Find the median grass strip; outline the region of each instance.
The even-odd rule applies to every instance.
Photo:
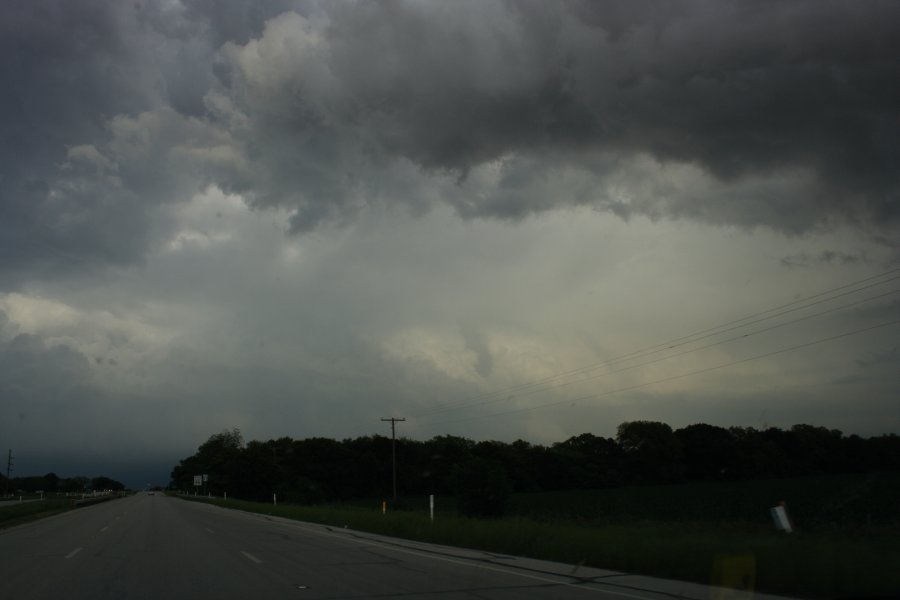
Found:
[[[74,507],[71,499],[61,498],[18,503],[12,505],[0,507],[0,529],[8,528],[70,510]]]
[[[4,502],[0,507],[0,530],[33,521],[77,508],[115,499],[122,496],[116,495],[107,496],[48,496],[41,500],[38,495],[29,500],[23,497],[24,501],[20,502],[13,500]]]
[[[787,535],[745,524],[673,523],[646,521],[609,524],[587,524],[564,520],[540,521],[519,517],[485,520],[441,515],[432,523],[426,514],[397,511],[382,515],[380,511],[346,506],[294,506],[187,496],[183,498],[208,502],[229,508],[416,540],[556,561],[704,583],[716,582],[716,565],[733,557],[754,557],[757,590],[806,597],[854,597],[891,594],[900,590],[900,574],[895,567],[900,561],[895,533],[857,535],[820,532]]]

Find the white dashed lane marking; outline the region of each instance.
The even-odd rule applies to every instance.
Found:
[[[247,558],[253,562],[259,564],[263,562],[262,560],[249,553],[245,551],[241,551],[241,555],[242,554]]]
[[[65,559],[69,559],[73,557],[79,552],[83,549],[79,547],[73,550],[68,554],[65,557]]]

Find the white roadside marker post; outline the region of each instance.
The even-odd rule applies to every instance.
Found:
[[[777,530],[789,533],[793,531],[792,525],[787,513],[784,501],[781,501],[778,506],[771,508],[770,511]]]

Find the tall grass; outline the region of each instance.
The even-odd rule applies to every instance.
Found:
[[[786,502],[795,525],[803,531],[825,531],[892,528],[900,534],[900,473],[870,473],[820,476],[789,479],[717,483],[697,483],[678,485],[618,488],[602,490],[513,494],[510,510],[513,514],[537,520],[562,519],[593,523],[611,523],[639,520],[741,524],[766,528],[772,524],[768,509],[782,501]]]
[[[893,533],[853,535],[824,532],[800,532],[790,535],[743,525],[729,527],[700,522],[635,521],[627,523],[587,524],[564,520],[536,520],[520,517],[486,520],[440,515],[432,523],[425,513],[397,511],[382,515],[380,510],[343,506],[289,506],[231,500],[210,500],[216,504],[231,508],[422,541],[624,571],[704,583],[717,583],[716,565],[723,557],[752,556],[756,563],[755,581],[758,590],[809,597],[835,597],[896,594],[900,589],[900,552]]]

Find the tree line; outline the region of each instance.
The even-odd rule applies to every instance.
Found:
[[[41,476],[10,477],[8,484],[4,476],[0,474],[0,494],[8,489],[10,493],[26,493],[30,494],[40,492],[47,494],[60,493],[79,493],[110,490],[115,491],[121,491],[125,489],[125,484],[105,476],[90,478],[83,476],[77,476],[66,478],[59,477],[55,473],[51,472]]]
[[[864,438],[834,429],[801,424],[786,428],[721,427],[700,423],[674,430],[663,422],[633,421],[620,424],[615,439],[585,433],[548,446],[526,442],[476,441],[446,434],[423,441],[401,438],[396,441],[399,496],[455,495],[474,483],[520,492],[590,489],[629,485],[662,484],[695,481],[726,481],[789,477],[828,473],[900,470],[900,438],[895,434]],[[391,497],[391,438],[375,435],[340,440],[317,437],[296,440],[289,437],[245,443],[238,428],[212,435],[194,454],[181,460],[171,472],[171,488],[195,492],[194,475],[208,475],[208,480],[199,491],[248,499],[270,500],[274,492],[281,501],[305,503]]]

